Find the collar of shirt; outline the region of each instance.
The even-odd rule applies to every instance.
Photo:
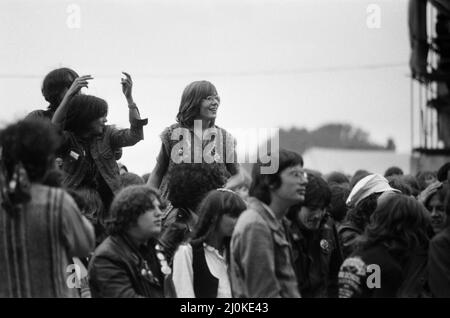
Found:
[[[264,203],[262,203],[263,206],[275,220],[278,220],[275,214],[271,208],[267,205]]]
[[[210,252],[216,255],[219,259],[223,260],[224,259],[223,257],[218,250],[214,247],[209,245],[204,242],[203,245],[204,248]]]

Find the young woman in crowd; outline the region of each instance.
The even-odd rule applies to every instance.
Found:
[[[73,199],[62,189],[45,186],[42,183],[47,172],[54,165],[55,151],[59,142],[56,131],[48,121],[38,120],[26,120],[9,126],[0,133],[0,231],[2,238],[0,242],[0,297],[79,297],[77,290],[67,285],[67,271],[69,264],[68,260],[73,257],[87,257],[94,247],[95,240],[93,227],[86,218],[82,216]]]
[[[124,72],[126,79],[122,79],[122,90],[128,104],[130,128],[120,130],[106,124],[108,109],[106,101],[98,97],[78,94],[82,87],[87,87],[90,76],[84,76],[77,78],[67,92],[63,100],[53,116],[52,122],[62,129],[64,139],[58,151],[63,161],[63,169],[66,174],[62,184],[67,187],[76,189],[84,187],[93,189],[99,192],[107,212],[115,193],[119,191],[121,187],[119,176],[119,171],[114,154],[115,149],[131,146],[143,139],[143,127],[148,120],[141,120],[139,112],[132,96],[132,78]]]
[[[147,184],[160,189],[164,198],[168,198],[168,180],[174,165],[181,162],[194,163],[206,162],[212,164],[218,165],[223,175],[227,178],[238,173],[237,157],[235,151],[235,140],[226,130],[215,125],[218,108],[220,104],[220,98],[214,85],[207,81],[198,81],[190,83],[184,90],[176,119],[177,123],[166,128],[161,135],[162,144],[160,152],[157,158],[157,162]]]
[[[412,197],[397,193],[385,192],[380,197],[376,208],[371,217],[371,222],[367,226],[365,231],[358,241],[355,252],[343,262],[339,274],[339,294],[340,298],[401,297],[420,297],[426,295],[426,252],[428,245],[428,238],[429,216],[422,204]]]
[[[231,290],[228,272],[230,238],[239,215],[246,209],[246,205],[239,195],[228,189],[218,189],[210,192],[203,201],[199,209],[199,218],[191,240],[187,244],[180,245],[174,256],[173,267],[173,281],[177,297],[182,298],[232,298]]]
[[[164,259],[158,258],[156,250],[156,239],[159,235],[161,230],[161,199],[156,190],[144,185],[138,185],[125,188],[116,196],[111,206],[111,217],[108,223],[109,236],[97,247],[89,264],[89,283],[91,291],[93,297],[107,298],[116,297],[124,298],[145,297],[158,298],[163,297],[164,272],[168,265]]]

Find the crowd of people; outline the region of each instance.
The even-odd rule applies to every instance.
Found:
[[[278,161],[278,170],[268,174],[262,171],[271,163],[257,162],[249,173],[236,162],[235,138],[215,123],[220,100],[215,86],[207,81],[192,82],[183,91],[175,124],[169,126],[161,133],[161,148],[153,172],[140,176],[119,162],[123,147],[130,147],[142,140],[147,119],[142,119],[132,94],[133,84],[131,76],[125,72],[121,84],[127,107],[130,126],[124,130],[107,124],[108,103],[99,97],[82,94],[80,89],[88,86],[92,76],[79,76],[73,69],[61,68],[51,72],[43,79],[42,94],[49,104],[47,110],[34,110],[23,119],[4,127],[0,133],[0,297],[74,297],[231,298],[420,297],[450,297],[450,163],[414,175],[406,175],[397,167],[389,167],[383,175],[359,169],[351,176],[338,172],[323,174],[305,167],[302,156],[294,151],[281,149],[271,158]]]

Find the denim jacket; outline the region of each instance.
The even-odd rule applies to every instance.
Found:
[[[130,128],[126,129],[118,129],[112,126],[106,126],[104,133],[100,136],[96,137],[90,144],[90,153],[101,175],[113,193],[116,194],[120,189],[119,170],[114,155],[114,150],[121,147],[133,146],[138,142],[143,139],[143,128],[147,123],[148,119],[140,119],[139,114],[130,110]],[[63,141],[58,151],[58,155],[63,159],[63,169],[65,174],[62,184],[68,188],[77,188],[83,180],[88,169],[86,156],[82,146],[78,143],[74,133],[67,131],[63,131]]]
[[[255,198],[249,198],[249,209],[243,212],[236,223],[231,242],[230,268],[231,283],[234,297],[241,298],[300,298],[298,287],[293,265],[292,249],[288,237],[287,219],[278,220],[266,210],[260,201]]]

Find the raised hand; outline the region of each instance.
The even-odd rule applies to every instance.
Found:
[[[128,101],[132,101],[133,100],[132,95],[132,89],[133,83],[131,77],[128,73],[124,72],[121,72],[126,76],[125,80],[124,78],[121,79],[122,91],[124,95]]]
[[[429,197],[435,193],[442,185],[442,182],[438,181],[435,181],[422,191],[417,198],[419,202],[421,202],[422,204],[426,204],[425,203]]]
[[[78,94],[82,87],[86,87],[87,88],[89,83],[88,81],[93,79],[94,78],[90,75],[86,75],[76,78],[66,93],[66,97],[67,96],[70,98]]]

